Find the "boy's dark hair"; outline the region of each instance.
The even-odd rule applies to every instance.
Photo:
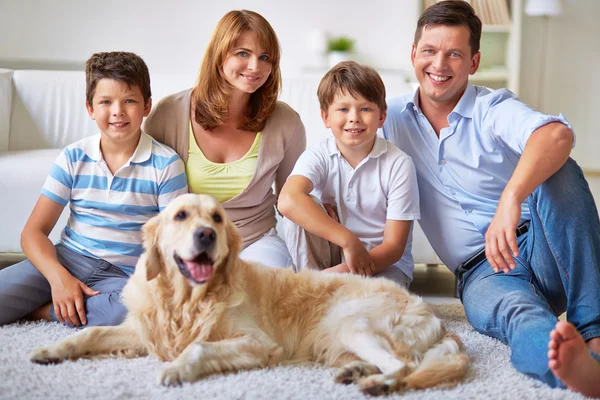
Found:
[[[414,39],[415,47],[422,36],[423,29],[436,25],[457,26],[464,26],[468,28],[470,33],[469,42],[471,49],[472,56],[479,52],[482,27],[481,21],[470,4],[463,0],[445,0],[437,3],[425,9],[418,21]]]
[[[144,99],[144,103],[147,103],[151,96],[150,78],[148,68],[142,58],[131,52],[103,52],[93,54],[86,62],[85,66],[86,84],[86,102],[92,107],[92,102],[96,87],[99,80],[106,78],[126,83],[130,88],[133,84],[139,87]]]
[[[321,80],[317,92],[321,110],[326,111],[338,93],[347,93],[354,97],[358,95],[377,105],[381,112],[385,112],[387,110],[385,86],[380,76],[375,69],[367,66],[361,65],[353,61],[345,61],[339,63],[329,70]]]

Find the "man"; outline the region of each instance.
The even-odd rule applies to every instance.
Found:
[[[491,91],[486,88],[471,85],[467,78],[479,68],[481,22],[470,5],[463,1],[443,1],[425,10],[418,22],[411,57],[420,86],[416,93],[392,100],[383,129],[384,136],[412,157],[416,168],[421,201],[421,226],[440,258],[458,276],[460,293],[467,317],[476,330],[507,343],[512,349],[512,363],[519,371],[543,381],[553,387],[566,387],[589,396],[600,396],[600,276],[600,223],[594,201],[581,170],[569,156],[575,138],[565,118],[544,115],[523,104],[508,90]],[[557,323],[557,316],[565,311],[570,322]]]

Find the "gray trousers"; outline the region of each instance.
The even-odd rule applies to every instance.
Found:
[[[288,219],[284,217],[283,226],[285,241],[293,263],[294,271],[299,272],[302,268],[307,268],[317,270],[322,270],[339,264],[343,261],[342,252],[340,247],[322,238],[307,231]],[[394,266],[388,268],[373,275],[373,277],[383,277],[393,281],[403,287],[408,289],[411,279],[399,269]],[[326,212],[324,207],[319,200],[311,196],[316,203]]]
[[[119,325],[125,318],[127,310],[120,300],[121,292],[130,277],[119,268],[103,260],[84,256],[74,252],[59,243],[55,247],[59,262],[76,278],[91,288],[101,293],[91,297],[84,295],[84,301],[88,323],[84,326]],[[0,325],[8,324],[21,319],[46,304],[52,301],[50,285],[46,279],[28,259],[21,262],[0,270]],[[50,319],[58,321],[52,305],[50,312]]]

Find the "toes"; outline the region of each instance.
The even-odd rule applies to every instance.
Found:
[[[374,365],[368,363],[362,362],[353,362],[339,369],[335,374],[334,378],[335,382],[345,384],[350,384],[355,382],[364,377],[380,373],[380,370]]]
[[[579,334],[576,328],[571,323],[564,321],[558,321],[555,327],[554,331],[555,331],[565,340],[578,336]]]
[[[363,393],[373,396],[378,396],[385,395],[389,394],[395,390],[398,385],[397,380],[390,378],[386,378],[386,375],[380,374],[361,379],[359,382],[360,388]]]
[[[60,357],[57,355],[52,353],[43,347],[42,349],[37,349],[32,352],[30,356],[30,361],[34,363],[45,365],[50,364],[57,364],[62,362],[66,357]]]
[[[182,376],[180,374],[178,368],[174,367],[169,367],[162,372],[160,380],[161,385],[166,386],[181,386],[183,382]]]

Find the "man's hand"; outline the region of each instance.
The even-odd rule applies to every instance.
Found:
[[[370,276],[374,274],[375,265],[372,258],[358,238],[350,244],[351,245],[343,249],[346,264],[352,273],[364,276]]]
[[[57,318],[63,325],[66,321],[74,326],[79,326],[87,324],[86,312],[84,307],[83,294],[90,296],[95,296],[101,292],[92,289],[71,275],[67,273],[51,285],[52,298],[55,312]]]
[[[521,204],[513,197],[503,194],[500,199],[496,212],[488,229],[485,236],[486,243],[485,248],[486,257],[495,273],[501,270],[506,273],[516,268],[516,265],[513,256],[519,256],[519,251],[516,238],[516,230],[521,217]]]

